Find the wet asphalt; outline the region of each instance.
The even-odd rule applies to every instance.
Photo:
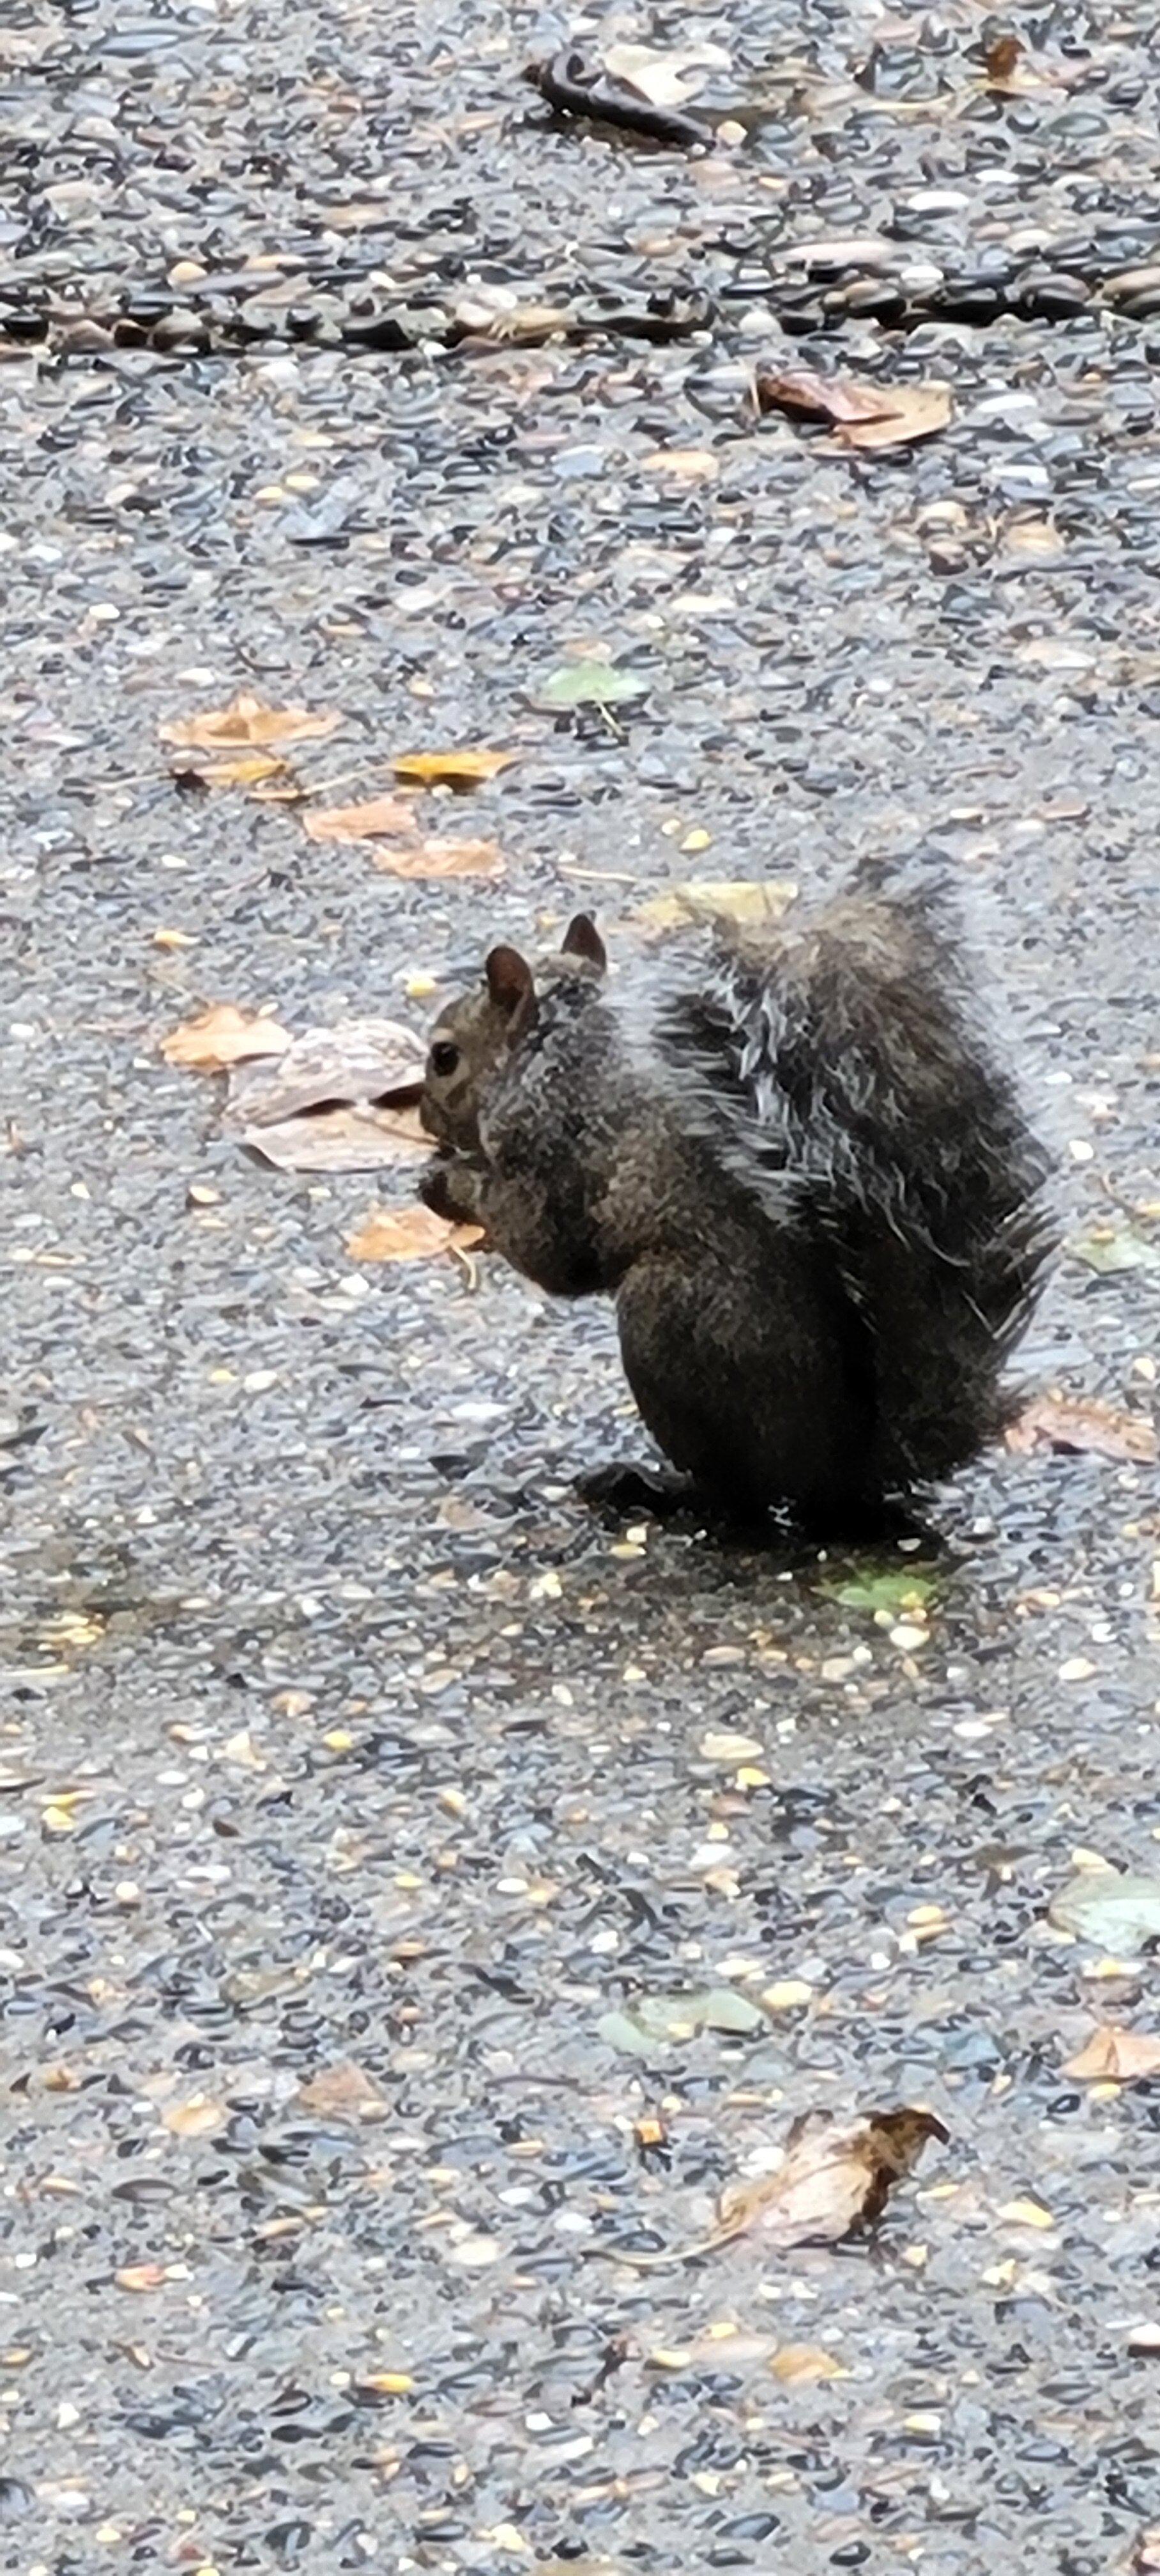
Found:
[[[1127,2576],[1159,2523],[1160,2089],[1067,2075],[1096,2024],[1160,2029],[1154,1961],[1063,1938],[1046,1911],[1081,1855],[1160,1876],[1155,1470],[1099,1455],[990,1456],[939,1500],[932,1560],[805,1559],[589,1513],[572,1479],[613,1452],[644,1454],[602,1310],[554,1307],[492,1260],[364,1267],[344,1247],[375,1199],[406,1203],[410,1176],[280,1176],[221,1133],[222,1084],[166,1065],[160,1041],[209,1002],[272,1007],[294,1029],[373,1009],[421,1027],[447,981],[496,934],[531,937],[594,902],[615,956],[644,900],[692,876],[827,885],[861,851],[937,853],[960,879],[1058,1159],[1066,1250],[1024,1359],[1029,1380],[1147,1418],[1154,1398],[1157,1264],[1155,733],[1160,704],[1159,322],[1103,290],[1160,239],[1154,44],[1146,11],[1012,9],[1040,83],[1011,98],[987,88],[977,10],[706,9],[696,20],[450,8],[53,10],[17,0],[1,35],[0,313],[61,300],[87,319],[0,340],[0,852],[5,920],[0,1918],[0,2564],[24,2576],[129,2568],[651,2571],[919,2567],[935,2576]],[[502,884],[407,882],[303,831],[303,805],[178,787],[158,728],[243,690],[343,719],[290,759],[315,803],[382,793],[400,750],[484,744],[519,756],[471,799],[427,799],[428,828],[497,837]],[[703,2235],[720,2186],[768,2167],[797,2113],[921,2102],[948,2125],[869,2242],[772,2254],[754,2238],[651,2274],[614,2258]],[[569,33],[723,45],[707,96],[753,130],[701,160],[550,120],[518,70]],[[950,383],[954,420],[925,445],[869,457],[751,403],[758,360]],[[164,349],[117,331],[127,292],[187,311],[188,272],[297,282],[232,345]],[[621,2006],[728,1985],[763,2005],[761,2027],[624,2049]],[[1054,320],[1000,306],[985,325],[914,308],[944,280],[1027,273],[1098,281]],[[648,684],[612,714],[545,712],[543,681],[583,645]],[[824,301],[884,265],[916,273],[902,325]],[[546,299],[582,302],[585,331],[532,340],[495,319]],[[410,347],[367,349],[351,332],[368,310],[427,314]],[[761,288],[812,243],[792,332]]]

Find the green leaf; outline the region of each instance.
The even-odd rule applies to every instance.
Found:
[[[707,2030],[745,2037],[768,2025],[766,2014],[742,1992],[729,1985],[711,1989],[638,1996],[628,2007],[603,2014],[597,2026],[600,2038],[623,2053],[647,2057],[666,2047],[688,2040]]]
[[[1070,1247],[1073,1256],[1098,1274],[1114,1276],[1140,1269],[1153,1270],[1160,1268],[1160,1249],[1130,1228],[1112,1233],[1101,1230],[1085,1238],[1073,1240]]]
[[[1115,1955],[1136,1956],[1148,1940],[1160,1937],[1160,1880],[1112,1870],[1086,1870],[1060,1889],[1049,1905],[1049,1918],[1056,1926]]]
[[[649,683],[645,679],[606,660],[588,659],[568,663],[555,670],[540,687],[538,703],[558,710],[573,709],[590,704],[608,707],[646,695]]]
[[[875,1570],[869,1566],[864,1573],[824,1580],[820,1589],[843,1606],[871,1613],[884,1612],[896,1616],[911,1608],[927,1604],[937,1595],[938,1585],[936,1576],[916,1567]]]

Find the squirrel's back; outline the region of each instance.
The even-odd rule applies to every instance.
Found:
[[[924,872],[899,874],[871,864],[860,869],[847,891],[812,914],[717,946],[708,968],[670,984],[657,1008],[656,1040],[734,1174],[766,1216],[803,1225],[838,1272],[873,1393],[876,1480],[886,1492],[947,1475],[1001,1429],[1011,1410],[1001,1373],[1041,1285],[1054,1237],[1045,1197],[1049,1166],[994,1039],[945,886]]]

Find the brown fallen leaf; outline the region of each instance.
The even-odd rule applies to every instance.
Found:
[[[1154,1425],[1142,1414],[1125,1413],[1097,1400],[1084,1401],[1048,1395],[1032,1399],[1006,1432],[1006,1446],[1017,1454],[1045,1448],[1072,1454],[1093,1454],[1114,1459],[1151,1463],[1158,1451]]]
[[[948,426],[953,410],[950,386],[934,381],[879,387],[821,375],[807,369],[779,372],[759,371],[754,381],[761,410],[777,409],[825,420],[845,444],[864,451],[919,441]]]
[[[191,1022],[181,1025],[162,1041],[161,1052],[169,1064],[208,1073],[219,1073],[256,1056],[280,1056],[291,1046],[290,1033],[271,1017],[245,1012],[230,1004],[213,1005]]]
[[[1109,2081],[1123,2083],[1144,2080],[1160,2074],[1160,2039],[1146,2033],[1099,2025],[1081,2051],[1062,2066],[1061,2073],[1078,2081]]]
[[[950,386],[936,381],[893,387],[891,409],[879,419],[837,424],[836,434],[843,444],[864,452],[919,442],[945,429],[952,418],[953,406]]]
[[[385,2116],[389,2106],[379,2086],[353,2061],[346,2060],[321,2070],[300,2087],[297,2098],[304,2107],[322,2116],[343,2118],[361,2122]]]
[[[402,754],[395,759],[393,765],[396,777],[402,782],[420,785],[446,785],[460,792],[465,792],[489,780],[516,761],[518,754],[486,749],[465,749]]]
[[[425,1042],[404,1024],[373,1016],[361,1016],[307,1029],[289,1044],[277,1063],[255,1064],[232,1075],[224,1124],[231,1131],[250,1126],[270,1126],[343,1105],[369,1105],[398,1109],[416,1102],[421,1091],[426,1052]]]
[[[277,779],[284,780],[288,774],[286,763],[279,754],[260,750],[244,750],[220,760],[215,759],[195,764],[195,773],[201,785],[206,788],[251,787]]]
[[[228,2125],[229,2114],[224,2104],[201,2093],[195,2093],[184,2102],[171,2105],[162,2114],[163,2125],[172,2134],[179,2137],[200,2138],[218,2134]]]
[[[215,751],[246,747],[268,748],[293,742],[327,738],[343,720],[337,712],[314,714],[302,708],[273,709],[249,693],[242,692],[225,708],[203,711],[188,719],[173,720],[160,726],[161,739],[180,747]]]
[[[882,417],[883,397],[880,390],[835,377],[825,377],[810,369],[779,371],[759,370],[754,381],[761,410],[775,409],[821,419],[833,424],[840,422],[852,423]]]
[[[414,804],[400,797],[381,796],[366,801],[336,808],[312,809],[303,818],[306,835],[318,842],[356,843],[368,839],[399,836],[414,837],[418,829]]]
[[[998,94],[1018,98],[1043,90],[1070,86],[1075,73],[1069,77],[1062,67],[1042,65],[1029,58],[1026,47],[1016,35],[1008,33],[996,38],[984,52],[985,86]]]
[[[984,52],[984,62],[989,84],[998,87],[1006,87],[1024,55],[1025,47],[1019,37],[1012,33],[1005,33],[990,43]]]
[[[144,2263],[120,2268],[114,2275],[118,2286],[130,2292],[143,2293],[161,2286],[167,2277],[165,2265],[156,2263]]]
[[[448,879],[470,877],[493,881],[504,875],[505,864],[498,843],[488,839],[428,839],[416,848],[376,847],[372,853],[373,864],[379,871],[404,879]]]
[[[718,2228],[695,2244],[651,2254],[606,2251],[635,2268],[652,2268],[693,2258],[720,2248],[755,2228],[767,2242],[786,2249],[807,2243],[834,2243],[877,2222],[895,2183],[911,2171],[930,2137],[947,2144],[949,2133],[939,2118],[924,2109],[904,2108],[866,2115],[846,2125],[824,2110],[805,2114],[790,2129],[783,2163],[774,2174],[727,2186],[720,2196]]]
[[[307,1113],[277,1123],[249,1126],[240,1130],[240,1142],[277,1169],[290,1172],[364,1172],[395,1165],[417,1154],[430,1154],[433,1142],[421,1125],[418,1108],[382,1109],[363,1103]]]
[[[477,1225],[454,1223],[423,1207],[398,1211],[379,1209],[372,1212],[348,1239],[346,1249],[349,1257],[357,1261],[384,1263],[433,1258],[445,1252],[464,1253],[478,1246],[484,1241],[483,1229]]]
[[[787,881],[709,880],[690,880],[646,901],[630,917],[652,934],[666,933],[693,924],[726,920],[740,927],[755,927],[778,922],[797,896],[797,886]]]

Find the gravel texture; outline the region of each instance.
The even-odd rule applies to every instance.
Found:
[[[1160,230],[1153,19],[1132,7],[705,10],[695,23],[733,56],[700,96],[753,131],[703,159],[552,119],[518,73],[566,38],[689,41],[689,20],[452,7],[48,8],[11,0],[0,37],[0,305],[19,325],[0,346],[0,825],[6,934],[0,1982],[5,2149],[0,2252],[0,2563],[22,2576],[92,2576],[109,2568],[650,2571],[865,2569],[1092,2576],[1158,2565],[1159,2089],[1067,2075],[1096,2024],[1160,2030],[1154,1963],[1065,1938],[1045,1918],[1079,1851],[1157,1877],[1156,1478],[1147,1463],[1045,1452],[986,1460],[939,1503],[940,1555],[884,1565],[754,1554],[688,1528],[605,1527],[573,1493],[578,1471],[637,1446],[605,1313],[552,1307],[493,1261],[360,1267],[344,1245],[376,1197],[405,1202],[410,1178],[278,1175],[221,1133],[221,1083],[166,1066],[160,1041],[209,1002],[271,1007],[293,1029],[372,1011],[412,1022],[493,933],[525,936],[594,901],[615,954],[643,900],[690,876],[826,882],[859,850],[942,852],[977,904],[1059,1152],[1067,1251],[1026,1358],[1032,1379],[1146,1418],[1153,1402],[1158,1231],[1155,772],[1160,656],[1154,367]],[[304,805],[177,785],[158,728],[242,691],[342,716],[331,738],[291,749],[292,778],[325,806],[386,792],[399,751],[488,744],[519,757],[472,798],[428,797],[426,829],[500,840],[504,883],[405,881],[303,831]],[[753,2237],[649,2273],[614,2258],[703,2236],[718,2188],[767,2167],[798,2112],[919,2102],[948,2125],[869,2242],[775,2254]],[[752,404],[755,362],[952,385],[952,424],[925,444],[870,456]],[[760,2028],[626,2048],[611,2015],[640,1997],[726,1985],[764,2003]],[[552,715],[538,693],[580,646],[647,683],[637,701]],[[1011,27],[1044,86],[996,97],[979,46]],[[404,310],[409,346],[356,347],[357,324]],[[579,336],[510,319],[544,303],[585,309]],[[897,277],[904,308],[849,293]]]

